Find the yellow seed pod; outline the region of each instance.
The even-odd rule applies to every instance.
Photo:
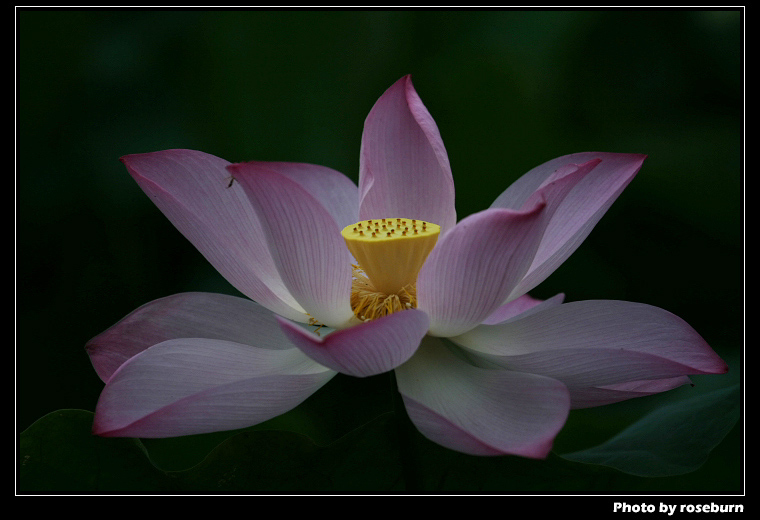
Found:
[[[380,292],[387,294],[396,294],[406,286],[415,282],[420,269],[435,245],[440,233],[440,227],[433,223],[403,218],[388,218],[362,221],[345,227],[341,233],[350,251],[375,288]]]

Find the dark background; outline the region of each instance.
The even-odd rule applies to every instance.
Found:
[[[742,20],[740,12],[645,11],[483,11],[249,11],[17,11],[16,266],[16,400],[18,433],[49,412],[66,408],[93,410],[102,385],[85,354],[84,343],[145,302],[181,291],[235,292],[166,220],[134,183],[118,160],[121,155],[172,148],[194,148],[234,161],[269,160],[312,162],[332,167],[357,180],[362,123],[376,99],[400,77],[411,72],[416,88],[438,125],[450,157],[456,185],[458,218],[486,208],[512,181],[534,166],[563,154],[585,151],[632,152],[650,155],[640,173],[573,257],[531,294],[544,298],[564,291],[567,300],[616,299],[644,302],[667,309],[688,321],[729,363],[733,380],[739,380],[743,347],[743,87]]]

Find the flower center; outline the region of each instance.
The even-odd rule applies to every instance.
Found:
[[[355,315],[364,321],[378,318],[397,311],[416,307],[416,281],[418,273],[435,244],[440,233],[440,227],[435,224],[419,220],[399,218],[364,220],[344,228],[341,233],[346,242],[347,246],[359,265],[354,267],[351,297],[351,305]]]

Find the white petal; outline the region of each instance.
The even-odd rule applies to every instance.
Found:
[[[566,387],[558,381],[543,376],[497,369],[478,368],[468,364],[457,357],[446,347],[443,340],[427,336],[416,354],[396,371],[398,387],[403,397],[411,420],[424,435],[435,442],[455,450],[475,455],[515,454],[535,458],[544,458],[550,451],[554,438],[564,424],[568,414],[570,402]]]
[[[262,422],[294,408],[329,380],[335,373],[315,363],[295,348],[284,350],[260,349],[233,342],[195,338],[165,341],[140,353],[122,365],[109,380],[98,401],[93,432],[102,436],[151,437],[170,437],[242,428]]]
[[[323,324],[337,328],[345,327],[354,316],[349,303],[351,284],[351,258],[333,216],[324,207],[321,202],[288,176],[257,163],[242,163],[229,166],[228,169],[243,188],[260,219],[265,236],[279,274],[290,293],[309,314]]]

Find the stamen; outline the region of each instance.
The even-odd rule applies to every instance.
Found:
[[[321,323],[313,317],[310,317],[308,321],[308,325],[318,327],[313,331],[317,336],[321,336],[319,332],[321,328],[325,327],[325,325]]]
[[[355,316],[365,322],[385,316],[392,313],[412,308],[416,308],[417,304],[415,284],[411,284],[395,294],[388,295],[378,291],[366,276],[359,266],[353,265],[353,272],[354,277],[350,302]]]

